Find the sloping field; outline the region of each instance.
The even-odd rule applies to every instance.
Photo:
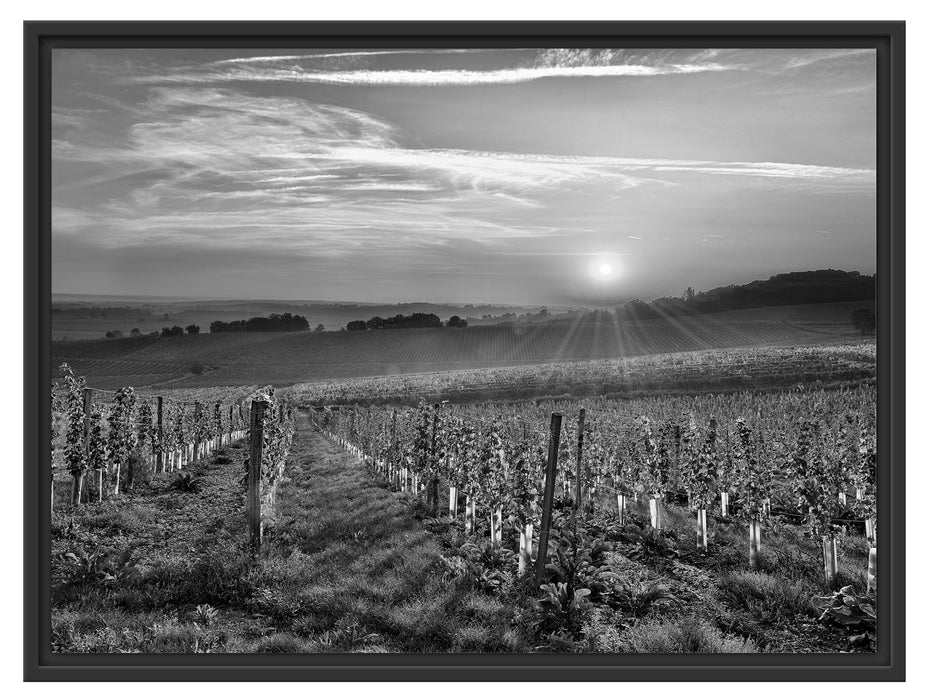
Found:
[[[383,375],[541,363],[590,360],[735,347],[814,343],[851,338],[851,326],[839,326],[833,331],[777,320],[722,320],[714,315],[686,318],[674,318],[626,324],[608,323],[566,323],[538,325],[313,333],[257,333],[207,334],[164,339],[134,338],[110,340],[53,342],[53,367],[66,360],[93,384],[105,388],[126,384],[129,377],[137,385],[205,386],[222,384],[259,383],[287,384],[330,378]],[[202,362],[205,371],[197,375],[191,367]]]
[[[874,341],[816,345],[722,349],[610,359],[397,375],[333,379],[295,385],[285,390],[290,399],[304,406],[313,406],[352,403],[415,403],[420,400],[468,402],[563,396],[613,396],[629,398],[637,396],[779,390],[806,385],[822,388],[845,386],[873,381],[876,370],[876,349]]]

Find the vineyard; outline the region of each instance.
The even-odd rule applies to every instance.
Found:
[[[876,394],[869,371],[876,354],[871,344],[687,354],[535,368],[453,373],[299,385],[283,391],[256,387],[170,390],[152,396],[126,387],[110,393],[92,389],[66,365],[53,390],[53,643],[58,651],[465,651],[728,652],[869,651],[875,644]],[[535,389],[621,374],[626,382],[654,380],[660,367],[678,385],[756,374],[764,364],[793,377],[804,370],[819,381],[787,391],[574,397],[488,403],[464,400],[472,382],[534,383]],[[456,396],[460,402],[417,400],[424,396]]]

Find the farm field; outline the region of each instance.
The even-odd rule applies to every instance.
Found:
[[[768,346],[849,342],[857,337],[849,323],[825,322],[832,315],[825,310],[804,312],[790,306],[778,321],[776,312],[769,311],[767,320],[749,320],[746,312],[644,321],[632,325],[563,323],[507,326],[485,326],[456,329],[416,329],[357,332],[245,333],[204,334],[169,338],[140,337],[108,340],[54,341],[52,348],[53,368],[66,361],[95,386],[114,389],[124,385],[156,387],[169,386],[186,387],[269,383],[280,386],[323,379],[390,375],[561,362],[571,362],[736,347]]]
[[[301,405],[353,403],[381,403],[447,400],[460,402],[567,396],[627,396],[743,391],[765,391],[807,386],[843,386],[872,381],[875,377],[875,341],[858,341],[839,344],[729,349],[663,354],[584,362],[572,362],[348,379],[296,384],[284,391],[290,399]]]

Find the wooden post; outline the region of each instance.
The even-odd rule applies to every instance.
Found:
[[[229,407],[229,418],[228,423],[227,444],[231,445],[233,441],[234,428],[233,417],[233,407],[232,403]]]
[[[759,564],[759,554],[761,547],[761,524],[759,520],[754,519],[750,521],[749,529],[750,535],[750,549],[749,560],[751,568],[758,568]]]
[[[156,455],[156,473],[163,473],[165,470],[164,450],[163,409],[163,396],[156,397],[157,402],[156,415],[156,438],[157,442]]]
[[[626,502],[627,498],[625,494],[618,493],[617,496],[618,516],[620,525],[624,525],[626,517],[626,512],[627,506]]]
[[[824,565],[824,578],[825,586],[829,591],[833,590],[838,570],[836,541],[833,535],[826,535],[822,537]]]
[[[540,586],[546,561],[548,557],[548,543],[556,476],[556,472],[562,417],[560,413],[553,413],[551,417],[548,458],[546,468],[546,479],[542,511],[540,537],[536,566],[535,585]]]
[[[264,431],[263,426],[264,415],[268,402],[253,400],[250,416],[250,449],[247,500],[247,512],[250,535],[250,544],[254,553],[258,554],[261,548],[262,538],[261,505],[260,497]]]
[[[200,421],[202,414],[202,404],[199,402],[195,402],[194,422],[195,438],[193,449],[193,455],[191,461],[197,461],[200,457],[200,443],[197,435],[200,430]]]
[[[722,517],[728,517],[729,507],[729,493],[725,491],[720,494],[721,509],[721,513]]]
[[[869,549],[868,558],[867,585],[867,591],[868,593],[876,591],[876,547],[872,545]]]
[[[707,510],[701,507],[697,512],[696,546],[706,551],[708,547],[707,534]]]
[[[439,413],[441,405],[438,403],[433,406],[434,411],[431,434],[430,459],[430,466],[433,473],[429,486],[429,492],[427,495],[428,504],[434,517],[438,517],[440,512],[439,499],[439,482],[438,467],[436,457],[436,436],[438,427]]]
[[[576,455],[577,473],[574,508],[576,510],[581,506],[582,498],[583,472],[582,474],[583,462],[583,451],[584,435],[585,415],[586,411],[584,407],[579,409],[577,433],[577,453]]]
[[[221,416],[221,404],[217,402],[214,407],[214,425],[217,431],[217,433],[213,440],[214,450],[215,452],[222,444],[222,424],[220,416]]]
[[[681,437],[681,427],[677,422],[673,429],[673,444],[674,448],[673,453],[673,491],[678,494],[680,470],[679,466]],[[691,503],[689,505],[691,508]]]
[[[89,451],[90,431],[90,420],[92,389],[85,388],[83,391],[83,432],[84,454],[87,455]],[[73,477],[72,490],[72,506],[78,506],[81,504],[84,481],[84,474],[82,473]]]
[[[872,517],[865,520],[865,535],[867,540],[873,545],[875,544],[875,521]]]
[[[466,534],[472,534],[475,530],[475,518],[476,506],[474,496],[470,495],[467,495],[466,500]]]
[[[389,481],[391,478],[392,471],[395,467],[397,452],[397,411],[395,408],[392,412],[392,417],[389,441],[389,445],[386,457],[387,469],[388,467]]]

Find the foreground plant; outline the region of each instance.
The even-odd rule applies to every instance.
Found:
[[[59,555],[58,560],[66,566],[66,580],[73,585],[95,585],[100,584],[109,585],[134,578],[138,575],[138,570],[131,562],[133,550],[129,548],[119,551],[98,548],[89,553],[80,548],[75,551]]]
[[[852,586],[845,586],[829,596],[816,598],[816,605],[822,612],[818,620],[826,624],[844,629],[848,635],[848,641],[855,646],[875,650],[876,640],[876,623],[875,600],[872,595],[860,596],[855,593]]]

